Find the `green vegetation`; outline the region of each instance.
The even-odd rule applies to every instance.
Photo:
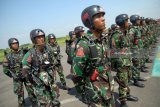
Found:
[[[4,50],[0,49],[0,61],[2,61],[4,56]]]
[[[61,37],[57,38],[57,41],[59,45],[64,46],[65,44],[65,40],[70,38],[68,37],[70,36],[65,36],[67,37]],[[0,62],[3,61],[4,56],[4,52],[5,50],[8,54],[9,50],[10,52],[9,48],[5,48],[7,49],[0,49]],[[27,48],[31,48],[33,45],[29,43],[28,44],[24,44],[20,46],[20,48],[24,47],[23,48],[29,47]],[[47,38],[46,39],[47,41]]]

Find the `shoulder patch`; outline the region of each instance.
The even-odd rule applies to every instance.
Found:
[[[79,48],[78,49],[78,50],[76,54],[76,56],[80,57],[84,57],[84,51],[82,47],[81,47]]]

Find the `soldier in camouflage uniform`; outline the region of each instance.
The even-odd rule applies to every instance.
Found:
[[[83,26],[78,26],[76,27],[75,27],[74,31],[76,35],[77,41],[78,43],[78,40],[84,36],[84,32],[85,30]]]
[[[11,38],[8,40],[8,44],[11,50],[11,52],[5,55],[5,58],[3,62],[3,72],[8,76],[11,78],[13,78],[14,93],[17,95],[18,95],[18,107],[24,107],[24,93],[23,82],[25,86],[28,93],[28,97],[29,97],[33,107],[37,106],[36,97],[35,97],[33,88],[30,82],[22,76],[22,61],[23,57],[24,53],[23,55],[23,50],[20,50],[19,47],[19,41],[15,38]]]
[[[60,47],[57,42],[56,39],[55,35],[53,34],[49,34],[48,37],[48,44],[47,44],[52,53],[52,55],[54,58],[54,62],[53,62],[55,66],[55,71],[57,71],[60,78],[60,79],[63,89],[67,89],[66,82],[63,71],[63,68],[61,63],[61,59],[62,55],[60,55]]]
[[[88,104],[93,107],[103,106],[104,107],[114,107],[115,103],[113,93],[113,88],[114,80],[111,74],[110,68],[108,60],[108,42],[107,44],[108,39],[105,38],[102,34],[105,29],[105,23],[104,16],[105,12],[104,11],[100,6],[96,5],[92,5],[83,10],[81,17],[82,19],[83,24],[87,27],[88,27],[92,34],[92,35],[87,36],[89,35],[83,37],[79,41],[76,46],[75,55],[73,62],[73,66],[74,76],[73,78],[76,86],[78,86],[77,90],[81,95],[83,100],[84,94]]]
[[[66,52],[68,56],[67,60],[68,64],[72,65],[71,66],[70,72],[72,75],[73,71],[73,67],[72,64],[73,66],[73,61],[75,49],[76,41],[77,37],[76,39],[76,35],[74,31],[70,31],[69,34],[70,40],[66,40]]]
[[[131,23],[133,24],[133,28],[131,29],[130,30],[130,35],[134,40],[133,39],[131,48],[133,49],[137,49],[135,50],[138,52],[137,56],[139,56],[138,60],[139,58],[139,67],[140,71],[144,72],[148,72],[148,70],[146,70],[144,66],[145,66],[145,62],[144,55],[145,57],[144,52],[144,44],[143,42],[144,34],[142,34],[141,29],[140,23],[141,19],[140,21],[140,16],[138,15],[132,15],[130,18]]]
[[[116,75],[115,79],[119,85],[119,89],[118,87],[119,93],[119,99],[121,103],[120,107],[127,107],[126,100],[137,101],[138,101],[138,98],[131,95],[130,94],[130,89],[128,85],[129,80],[131,77],[131,72],[130,68],[132,63],[131,62],[131,54],[129,46],[128,29],[128,19],[129,19],[127,14],[121,14],[116,17],[116,23],[120,28],[114,31],[112,35],[111,52],[111,58],[114,58],[117,66],[116,67],[117,74]]]
[[[148,49],[149,47],[149,53],[151,53],[152,45],[153,38],[152,40],[153,36],[152,38],[153,34],[153,31],[151,22],[151,18],[146,18],[145,20],[147,27],[146,25],[147,31],[147,35],[149,43]],[[152,62],[152,60],[147,60],[147,62]]]
[[[146,68],[145,63],[147,62],[151,62],[150,58],[149,57],[149,38],[147,32],[147,27],[145,22],[145,18],[143,17],[141,17],[140,21],[141,19],[140,24],[141,37],[143,42],[143,46],[144,52],[143,50],[144,56],[144,60],[142,64],[143,67]]]
[[[115,31],[116,32],[119,28],[120,27],[116,24],[112,24],[108,33],[109,37],[110,35],[110,41],[113,41],[112,40],[112,37]],[[111,58],[111,67],[113,71],[117,71],[116,70],[117,67],[115,66],[117,66],[116,61],[116,59],[115,58]],[[112,46],[111,42],[110,42],[110,48],[112,48]]]
[[[52,54],[48,47],[46,46],[45,41],[45,33],[40,29],[35,29],[30,32],[30,37],[34,45],[25,55],[22,62],[23,66],[23,76],[24,74],[25,78],[28,78],[33,85],[35,90],[35,93],[37,97],[38,102],[39,102],[41,107],[50,107],[60,106],[60,103],[58,99],[59,94],[58,89],[52,76],[54,67]]]

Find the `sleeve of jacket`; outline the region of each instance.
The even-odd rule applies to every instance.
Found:
[[[26,77],[31,68],[30,69],[31,65],[32,56],[31,52],[27,52],[24,56],[22,62],[23,69],[22,72],[23,76],[25,76]]]
[[[76,47],[75,52],[75,56],[73,60],[73,71],[75,75],[75,76],[79,76],[82,77],[85,72],[85,69],[87,65],[88,67],[89,52],[89,48],[86,42],[84,41],[79,41],[79,42]]]
[[[10,72],[9,71],[9,63],[6,57],[5,57],[3,61],[3,70],[4,74],[10,77],[11,79],[12,76]]]

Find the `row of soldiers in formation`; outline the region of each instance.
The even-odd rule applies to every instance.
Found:
[[[129,18],[127,14],[121,14],[117,16],[115,20],[116,24],[113,24],[110,29],[106,31],[104,15],[105,15],[105,12],[101,6],[96,5],[92,5],[84,9],[81,16],[82,21],[84,25],[89,29],[86,34],[83,26],[77,26],[74,30],[69,32],[70,40],[66,40],[66,52],[68,56],[67,61],[71,66],[70,71],[72,75],[72,80],[75,86],[77,92],[81,97],[83,102],[87,104],[91,107],[115,107],[114,88],[114,79],[119,85],[119,89],[118,87],[120,106],[123,107],[127,107],[126,100],[138,101],[138,98],[130,94],[129,83],[139,87],[145,87],[145,85],[139,81],[146,81],[146,79],[140,76],[140,71],[144,72],[148,72],[145,68],[145,63],[152,62],[149,58],[149,54],[153,45],[152,44],[156,43],[159,32],[159,25],[156,20],[149,18],[144,19],[138,15],[133,15]],[[8,40],[8,44],[11,50],[11,52],[6,55],[3,64],[3,72],[9,77],[13,78],[14,89],[14,93],[18,95],[18,101],[19,107],[23,107],[25,103],[24,100],[24,94],[23,83],[26,88],[31,102],[33,107],[40,105],[42,107],[59,107],[61,102],[57,99],[60,95],[59,88],[56,84],[56,71],[59,74],[63,89],[69,89],[66,85],[66,83],[63,72],[63,68],[61,62],[60,48],[56,41],[56,38],[54,34],[48,34],[48,43],[45,43],[45,34],[43,30],[39,29],[35,29],[30,32],[30,37],[32,42],[34,46],[26,53],[19,49],[19,41],[15,38],[11,38]],[[115,77],[112,76],[111,71],[112,70],[116,71],[117,73]],[[133,25],[129,25],[128,20],[130,19],[131,24]]]

